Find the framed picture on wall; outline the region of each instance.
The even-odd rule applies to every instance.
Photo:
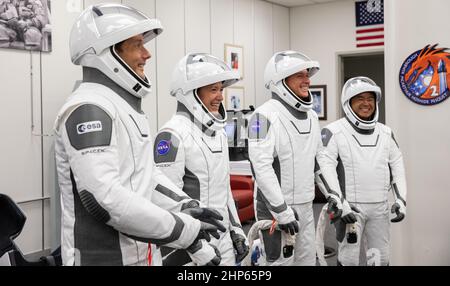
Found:
[[[243,51],[243,47],[241,46],[229,44],[225,44],[225,54],[224,58],[226,63],[234,70],[238,70],[241,79],[243,79],[244,73]]]
[[[225,89],[225,106],[227,110],[242,110],[244,107],[244,87],[236,87],[232,86],[234,87],[229,87]]]
[[[311,93],[313,100],[313,110],[317,113],[319,120],[327,120],[327,98],[326,85],[311,85],[309,89]]]
[[[52,52],[52,28],[50,19],[51,13],[51,9],[50,0],[19,1],[4,1],[0,0],[0,48],[26,50],[48,52]]]

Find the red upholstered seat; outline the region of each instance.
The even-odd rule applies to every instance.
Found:
[[[230,175],[230,183],[233,196],[237,207],[239,219],[240,219],[241,223],[254,218],[253,188],[254,186],[253,178],[251,176],[235,175]]]

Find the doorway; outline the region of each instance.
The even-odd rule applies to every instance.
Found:
[[[385,88],[384,69],[384,51],[375,51],[377,52],[350,54],[342,54],[338,55],[339,69],[340,73],[338,77],[338,91],[341,91],[344,84],[350,78],[358,76],[365,76],[370,78],[376,82],[378,86],[380,86],[382,93],[382,97],[379,106],[379,122],[385,124],[385,105],[384,92]],[[339,99],[338,103],[339,117],[343,117],[344,115]]]

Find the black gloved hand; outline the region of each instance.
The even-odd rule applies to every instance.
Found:
[[[216,237],[214,238],[219,239],[220,237],[220,233],[219,235],[217,226],[201,221],[201,226],[198,234],[195,241],[194,242],[200,239],[204,239],[209,242],[211,239],[210,235],[211,236]]]
[[[327,212],[330,216],[330,219],[332,222],[341,217],[342,213],[342,209],[339,209],[338,207],[338,203],[335,199],[330,196],[327,198],[328,204]]]
[[[185,206],[182,207],[182,212],[191,216],[203,222],[216,226],[219,231],[224,232],[226,231],[226,228],[218,221],[222,221],[223,219],[222,215],[216,210],[209,208],[202,208],[197,205],[191,203],[194,201],[192,201],[188,203],[188,207],[184,208]]]
[[[295,219],[294,221],[291,221],[285,224],[278,224],[278,227],[282,230],[289,234],[293,235],[299,231],[298,221],[299,219],[298,215],[295,209],[291,208],[294,213]]]
[[[231,232],[230,230],[230,234],[233,244],[233,246],[236,251],[236,263],[239,263],[248,255],[249,251],[249,247],[246,243],[246,238],[232,230]]]
[[[400,210],[401,208],[399,204],[397,203],[392,204],[391,213],[396,213],[396,217],[390,220],[394,223],[399,222],[403,220],[405,216]]]
[[[346,224],[351,224],[356,222],[357,220],[355,213],[360,213],[360,210],[354,206],[352,205],[350,205],[351,211],[347,213],[347,214],[340,217],[341,221],[345,223]]]

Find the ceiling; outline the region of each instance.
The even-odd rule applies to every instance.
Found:
[[[345,1],[347,0],[265,0],[272,3],[277,4],[288,7],[293,7],[307,5],[317,4],[329,2]]]

